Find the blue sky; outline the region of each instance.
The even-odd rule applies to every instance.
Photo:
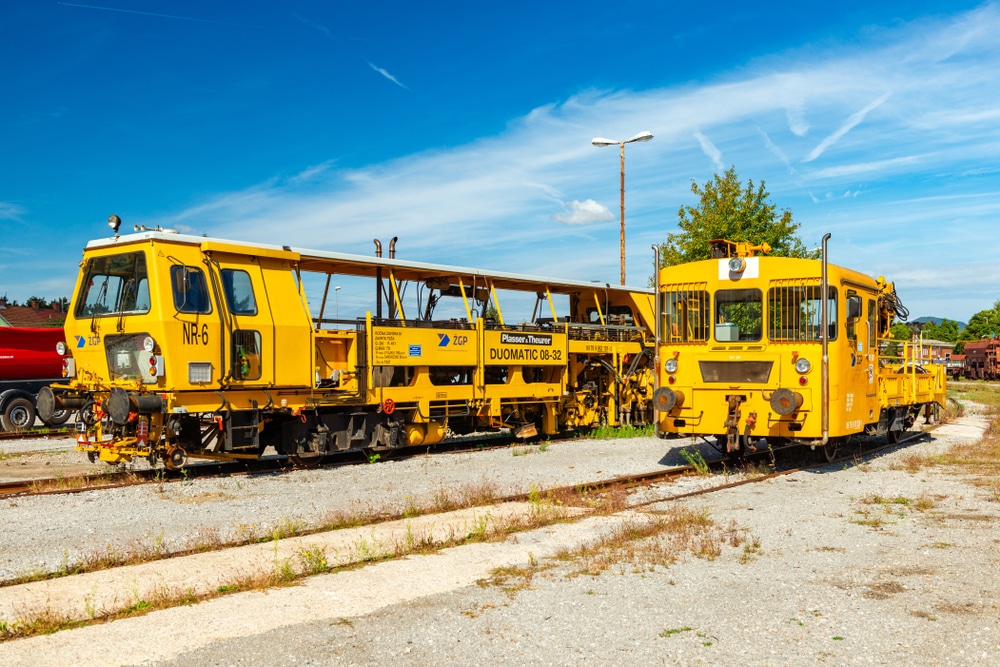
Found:
[[[141,0],[77,2],[6,0],[0,10],[0,289],[11,299],[69,296],[85,242],[107,235],[106,217],[116,212],[125,224],[159,225],[209,236],[371,254],[373,238],[399,237],[399,258],[584,280],[618,281],[619,149],[591,147],[593,136],[623,139],[648,129],[656,139],[626,147],[627,283],[644,286],[652,269],[652,245],[676,229],[678,207],[696,202],[689,188],[734,165],[742,179],[765,180],[773,204],[791,210],[809,247],[830,231],[831,261],[893,280],[912,317],[932,315],[965,321],[1000,298],[1000,4],[953,1],[797,3],[531,2],[212,2]],[[339,296],[343,313],[368,301],[345,288]]]

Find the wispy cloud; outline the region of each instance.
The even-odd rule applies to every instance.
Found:
[[[380,74],[387,79],[392,82],[404,89],[409,90],[409,88],[398,80],[398,79],[383,68],[379,67],[372,63],[373,62],[368,61],[369,67]]]
[[[885,93],[880,97],[867,105],[856,113],[852,114],[844,124],[834,132],[822,140],[809,154],[802,162],[810,162],[821,156],[826,149],[832,146],[844,136],[864,120],[868,113],[885,103],[891,95],[891,93]]]
[[[581,201],[573,200],[566,205],[567,213],[555,213],[550,217],[557,222],[570,225],[585,225],[614,220],[615,217],[608,208],[591,199]]]
[[[759,127],[757,129],[764,142],[766,148],[780,160],[790,171],[794,173],[794,169],[789,158],[779,147],[774,144],[766,132]]]
[[[721,158],[721,151],[703,134],[699,131],[695,130],[694,135],[696,139],[697,139],[701,148],[705,155],[711,159],[716,169],[722,170],[724,167]]]
[[[295,19],[307,26],[317,30],[329,38],[334,40],[338,40],[329,29],[322,25],[305,18],[298,14],[293,12],[292,15]]]
[[[124,13],[154,17],[203,23],[227,25],[237,25],[230,22],[198,18],[196,17],[182,16],[158,13],[128,9],[63,2],[59,2],[56,4],[72,7],[114,12]]]
[[[4,219],[14,221],[21,221],[26,209],[22,207],[12,203],[0,201],[0,219]]]

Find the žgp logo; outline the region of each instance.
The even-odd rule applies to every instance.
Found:
[[[439,347],[444,347],[448,345],[450,341],[448,334],[439,334]]]

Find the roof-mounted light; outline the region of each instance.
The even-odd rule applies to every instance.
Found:
[[[740,273],[744,271],[746,267],[746,263],[744,258],[740,257],[734,257],[729,259],[728,263],[729,271],[736,273]]]
[[[108,217],[108,225],[112,230],[117,237],[118,231],[122,223],[122,222],[119,216],[113,214]]]

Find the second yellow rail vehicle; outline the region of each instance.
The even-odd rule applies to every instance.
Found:
[[[719,240],[711,242],[712,259],[659,269],[657,279],[657,384],[654,401],[658,434],[702,436],[726,454],[739,454],[766,446],[798,444],[820,449],[831,460],[841,445],[857,434],[883,435],[895,442],[923,411],[929,417],[945,405],[945,368],[922,365],[916,349],[909,341],[890,341],[889,329],[895,317],[904,313],[891,282],[827,263],[828,235],[824,236],[821,260],[768,257],[769,247]]]

